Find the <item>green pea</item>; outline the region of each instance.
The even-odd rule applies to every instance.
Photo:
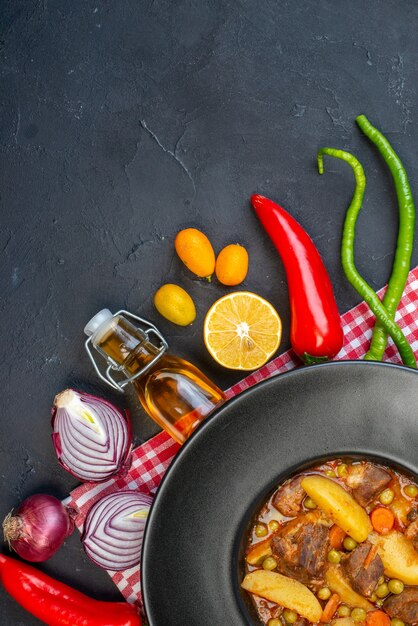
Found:
[[[265,558],[262,564],[263,569],[268,570],[274,570],[277,566],[277,562],[272,556]]]
[[[304,501],[304,506],[309,509],[315,509],[317,506],[315,502],[310,497],[306,497]]]
[[[391,621],[391,626],[405,626],[405,623],[401,620],[397,618],[392,618]]]
[[[394,492],[392,489],[388,488],[389,489],[386,489],[380,494],[379,499],[382,504],[387,505],[391,504],[394,498]]]
[[[346,605],[340,605],[337,610],[337,612],[338,616],[343,617],[347,617],[349,616],[351,612],[350,608]]]
[[[375,592],[378,598],[382,598],[386,597],[389,593],[389,589],[387,584],[385,583],[383,583],[378,586]]]
[[[343,542],[343,545],[346,550],[350,551],[354,550],[357,546],[357,542],[353,539],[350,537],[346,537]]]
[[[412,485],[407,485],[404,489],[405,494],[409,497],[414,498],[418,495],[418,488],[416,485],[410,484]]]
[[[268,620],[267,626],[282,626],[282,621],[281,623],[280,619],[275,618]]]
[[[322,600],[327,600],[330,598],[331,594],[331,592],[329,588],[327,587],[323,587],[319,589],[317,593],[317,597]]]
[[[259,524],[257,524],[255,528],[255,535],[258,537],[263,537],[267,535],[268,534],[268,530],[265,524],[261,523]]]
[[[292,624],[296,622],[298,618],[298,614],[294,611],[287,609],[286,608],[283,612],[283,617],[286,623],[288,624]]]
[[[355,607],[351,612],[351,617],[352,617],[354,621],[359,622],[364,621],[366,618],[366,612],[363,608]]]
[[[342,477],[347,475],[348,473],[348,468],[347,464],[341,464],[337,466],[337,473],[339,477]]]
[[[390,592],[397,595],[403,592],[404,588],[404,584],[401,580],[395,579],[390,579],[388,583],[388,588]]]
[[[328,469],[330,470],[325,470],[325,475],[331,478],[337,477],[336,476],[336,475],[335,471]]]
[[[385,578],[383,574],[382,576],[380,576],[377,582],[378,585],[380,585],[384,583],[385,582]]]
[[[341,558],[341,554],[335,549],[331,549],[328,553],[327,558],[328,562],[335,564],[337,564],[340,562]]]
[[[278,521],[273,519],[274,520],[269,521],[268,525],[269,529],[273,532],[277,531],[279,529],[280,525]]]

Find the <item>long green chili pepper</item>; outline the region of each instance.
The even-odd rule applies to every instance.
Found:
[[[363,168],[359,161],[351,154],[341,150],[330,148],[321,148],[318,153],[318,169],[320,174],[324,174],[323,158],[324,154],[340,159],[346,162],[352,167],[356,182],[356,187],[345,218],[341,248],[341,258],[344,271],[348,280],[365,301],[381,324],[384,329],[392,338],[398,350],[405,365],[416,368],[416,361],[412,349],[399,326],[394,321],[375,292],[359,274],[355,265],[354,256],[354,244],[356,221],[362,205],[366,181]]]
[[[409,272],[414,239],[415,221],[415,207],[406,171],[400,159],[385,136],[371,124],[363,114],[355,118],[358,125],[366,136],[374,143],[387,165],[392,175],[395,185],[399,209],[399,226],[396,250],[391,274],[388,284],[387,290],[383,299],[383,303],[389,315],[394,318],[406,284]],[[368,360],[381,360],[385,351],[387,340],[387,334],[381,323],[377,321],[374,328],[370,347],[364,358]]]

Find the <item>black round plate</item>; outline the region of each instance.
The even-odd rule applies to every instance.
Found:
[[[373,457],[418,474],[417,466],[418,420],[418,373],[414,370],[389,364],[344,361],[295,370],[259,384],[227,403],[205,422],[181,450],[169,469],[159,489],[149,517],[145,536],[142,565],[143,596],[150,626],[237,626],[257,624],[244,594],[239,589],[243,538],[254,513],[276,484],[291,473],[320,459],[354,455]]]

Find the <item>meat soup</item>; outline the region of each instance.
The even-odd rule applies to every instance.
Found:
[[[397,471],[369,461],[348,462],[338,459],[298,474],[280,485],[258,513],[251,530],[246,553],[246,574],[241,586],[250,594],[259,618],[265,626],[305,626],[319,622],[336,626],[401,626],[418,623],[418,487],[411,479]]]

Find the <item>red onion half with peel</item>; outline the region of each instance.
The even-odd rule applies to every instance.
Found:
[[[68,389],[56,395],[52,412],[53,442],[58,459],[61,465],[81,481],[93,481],[98,482],[106,480],[111,476],[120,471],[126,462],[131,449],[131,439],[130,423],[124,414],[108,401],[89,394]]]
[[[10,548],[14,550],[19,556],[28,561],[35,562],[41,562],[50,558],[61,546],[66,538],[73,530],[74,526],[73,521],[66,507],[55,497],[42,494],[36,494],[29,497],[22,502],[16,511],[8,514],[3,522],[4,539],[9,543]]]
[[[137,565],[140,561],[143,537],[146,522],[153,497],[135,491],[127,490],[121,490],[105,496],[93,505],[86,517],[82,539],[84,550],[91,560],[101,567],[111,571],[120,571]]]

